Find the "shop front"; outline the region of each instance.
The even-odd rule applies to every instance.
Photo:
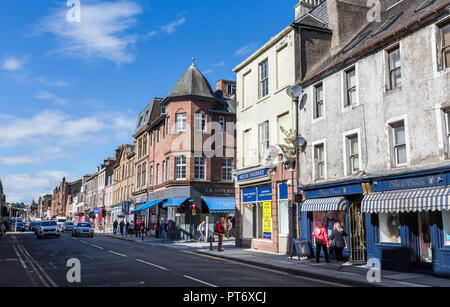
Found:
[[[289,253],[293,238],[296,238],[298,234],[297,227],[297,214],[294,201],[295,195],[295,186],[291,183],[295,182],[295,171],[288,168],[281,162],[270,168],[257,168],[238,171],[236,175],[236,182],[239,188],[236,194],[236,205],[237,209],[236,213],[235,222],[236,242],[237,246],[276,253],[281,253],[285,254]]]
[[[344,258],[355,264],[364,264],[367,260],[365,225],[365,218],[362,212],[362,206],[361,202],[363,198],[369,191],[370,186],[368,182],[362,182],[359,180],[351,180],[353,181],[337,182],[330,184],[311,186],[304,186],[298,189],[302,199],[302,204],[299,209],[300,238],[308,242],[313,255],[316,253],[315,241],[312,234],[320,221],[328,231],[328,235],[330,236],[336,223],[339,223],[348,235],[343,253]]]
[[[362,201],[362,209],[366,216],[367,229],[368,257],[380,260],[382,268],[400,271],[427,271],[439,276],[450,276],[450,189],[448,185],[449,170],[441,170],[404,174],[400,176],[374,179],[372,183],[372,194],[367,195]]]

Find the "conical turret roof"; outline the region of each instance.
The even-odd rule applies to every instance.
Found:
[[[187,96],[200,96],[210,98],[215,98],[214,93],[209,83],[204,76],[199,70],[194,63],[193,63],[185,73],[180,78],[171,92],[168,97]]]

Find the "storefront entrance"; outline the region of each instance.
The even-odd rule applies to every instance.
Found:
[[[419,212],[418,215],[419,242],[419,262],[426,264],[431,264],[433,261],[432,245],[431,238],[431,212],[429,211],[427,212]]]
[[[350,257],[350,262],[357,264],[362,264],[366,263],[366,246],[365,223],[365,219],[364,215],[361,210],[361,202],[351,204],[349,211],[349,225]]]

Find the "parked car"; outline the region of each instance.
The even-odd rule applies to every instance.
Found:
[[[64,224],[65,224],[67,220],[64,218],[57,218],[56,223],[57,221],[57,226],[61,229],[62,229]]]
[[[61,232],[58,226],[56,221],[45,221],[40,223],[40,225],[37,230],[37,238],[40,239],[44,237],[50,236],[54,236],[58,238],[60,238]]]
[[[33,225],[33,230],[36,235],[37,235],[39,227],[42,222],[35,222],[34,227]]]
[[[91,225],[90,223],[79,223],[75,226],[74,227],[72,232],[72,236],[78,237],[79,236],[87,236],[93,238],[94,236],[94,230]]]
[[[10,225],[10,229],[16,232],[21,231],[21,232],[25,232],[25,226],[23,222],[16,222]]]
[[[62,231],[65,232],[72,232],[74,227],[74,224],[71,222],[66,222],[62,227]]]

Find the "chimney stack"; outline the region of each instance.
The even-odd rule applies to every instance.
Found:
[[[299,0],[298,4],[295,7],[295,20],[308,13],[313,9],[318,6],[326,0]]]
[[[335,54],[342,48],[349,43],[352,38],[366,26],[369,22],[367,15],[370,8],[367,5],[367,0],[327,0],[327,4],[329,23],[332,28],[331,55]]]

